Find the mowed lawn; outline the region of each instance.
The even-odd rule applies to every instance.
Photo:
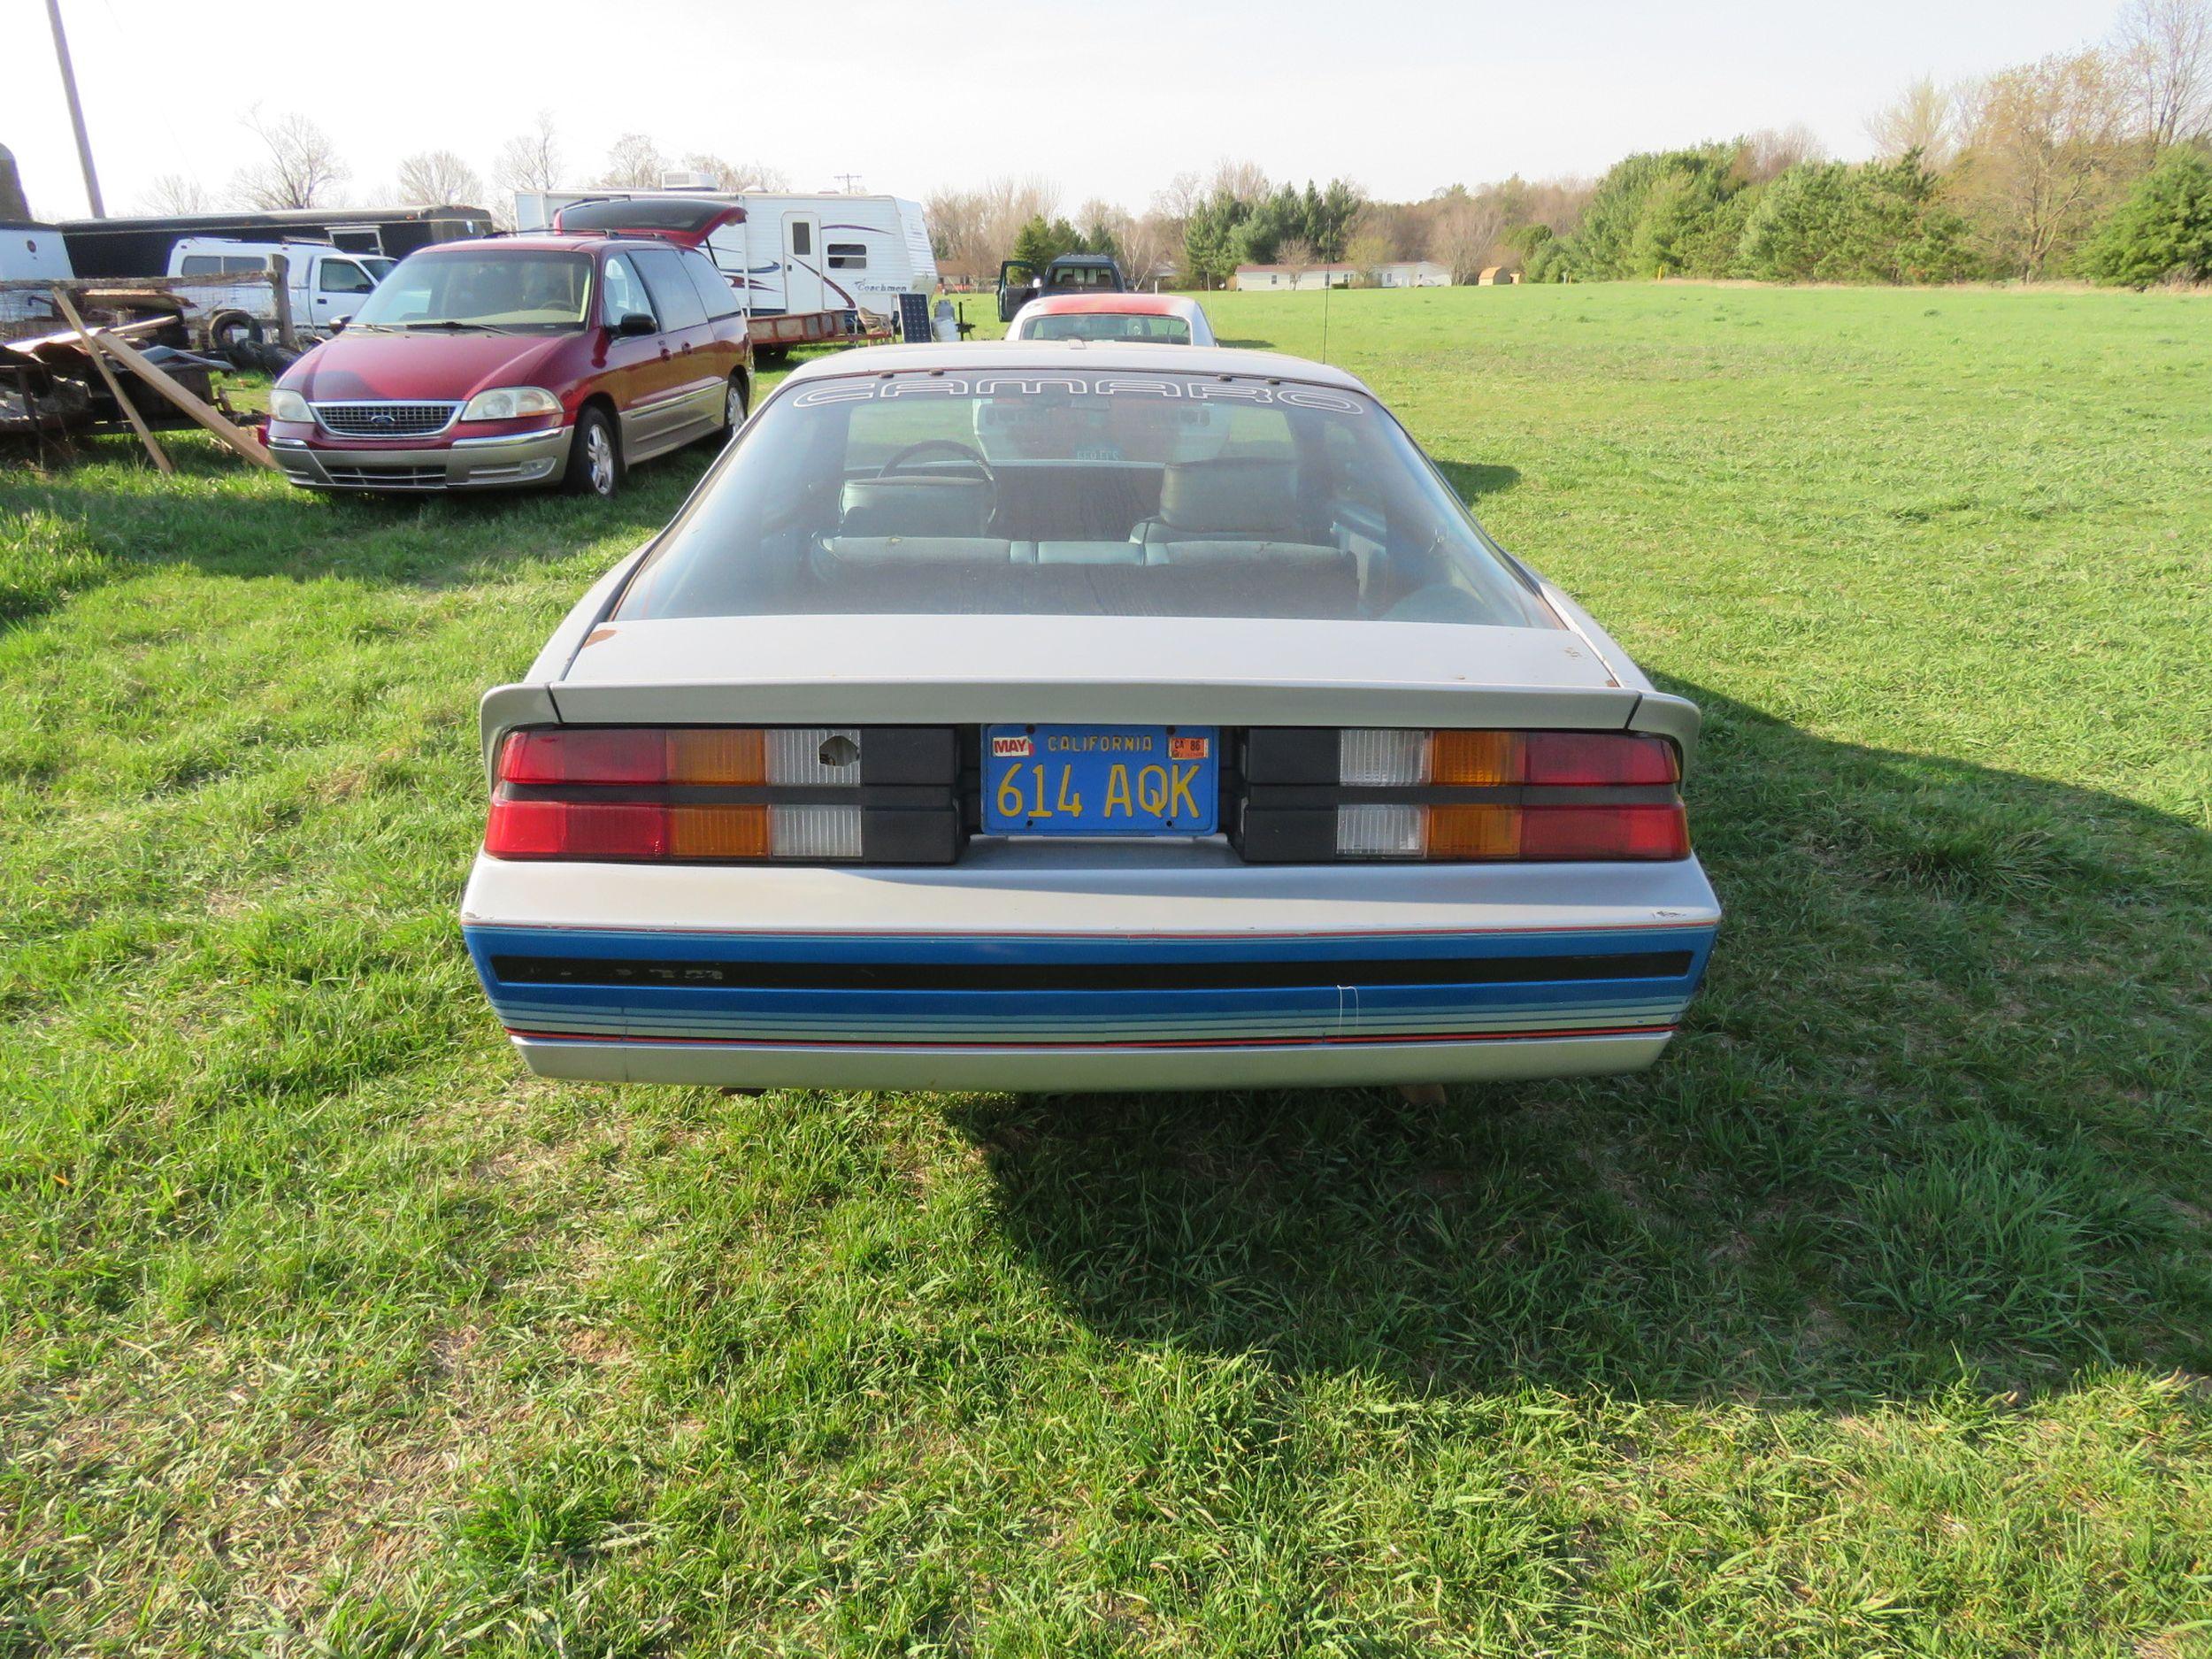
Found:
[[[1707,709],[1692,822],[1729,917],[1709,984],[1666,1061],[1631,1079],[1455,1090],[1440,1111],[1383,1091],[1133,1097],[767,1094],[541,1085],[522,1072],[474,987],[453,911],[481,821],[475,697],[517,673],[587,581],[661,522],[707,461],[701,451],[641,471],[618,503],[311,499],[180,439],[186,477],[164,482],[116,440],[74,465],[0,471],[0,1654],[1793,1655],[2205,1655],[2212,1628],[2212,302],[2174,296],[1620,287],[1212,299],[1225,336],[1330,354],[1388,397],[1502,539],[1587,602],[1652,672]]]

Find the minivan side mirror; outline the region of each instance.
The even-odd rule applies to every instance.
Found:
[[[325,325],[333,334],[342,333],[351,321],[351,316],[331,317]]]
[[[621,316],[615,330],[616,335],[626,338],[649,335],[658,332],[657,321],[649,313],[628,312]]]

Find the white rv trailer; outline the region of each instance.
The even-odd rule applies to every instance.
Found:
[[[524,232],[554,228],[651,231],[703,248],[744,298],[757,349],[885,334],[902,293],[931,293],[939,276],[921,205],[890,196],[724,192],[695,187],[683,175],[669,175],[669,188],[657,190],[599,188],[518,193],[515,203],[517,228]]]

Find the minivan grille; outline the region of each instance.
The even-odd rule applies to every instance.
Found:
[[[400,437],[420,436],[439,432],[450,424],[459,405],[454,403],[317,403],[312,407],[324,427],[335,434],[363,437]]]
[[[396,467],[349,466],[325,462],[324,470],[329,482],[338,487],[368,488],[442,488],[449,481],[446,469],[442,465]]]

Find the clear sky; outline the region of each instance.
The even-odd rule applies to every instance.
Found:
[[[1138,210],[1174,172],[1248,157],[1278,178],[1348,176],[1379,198],[1415,198],[1452,182],[1599,172],[1624,153],[1805,121],[1837,155],[1864,153],[1863,119],[1919,73],[1950,80],[2085,44],[2108,33],[2120,0],[1866,0],[1815,6],[1794,0],[1525,0],[1508,4],[1431,0],[1039,0],[947,9],[910,0],[756,0],[743,7],[691,0],[481,4],[480,0],[355,0],[213,12],[164,0],[61,0],[109,211],[130,211],[158,173],[195,173],[220,196],[256,144],[237,118],[255,100],[267,115],[303,111],[331,134],[351,168],[350,199],[384,201],[403,154],[449,147],[485,175],[503,140],[552,111],[572,182],[589,180],[618,134],[643,131],[670,154],[700,149],[769,163],[810,190],[856,173],[863,188],[916,196],[1002,173],[1041,174],[1062,188],[1064,209],[1098,195]],[[86,208],[40,0],[4,0],[9,65],[0,141],[16,152],[35,212],[70,218]]]

